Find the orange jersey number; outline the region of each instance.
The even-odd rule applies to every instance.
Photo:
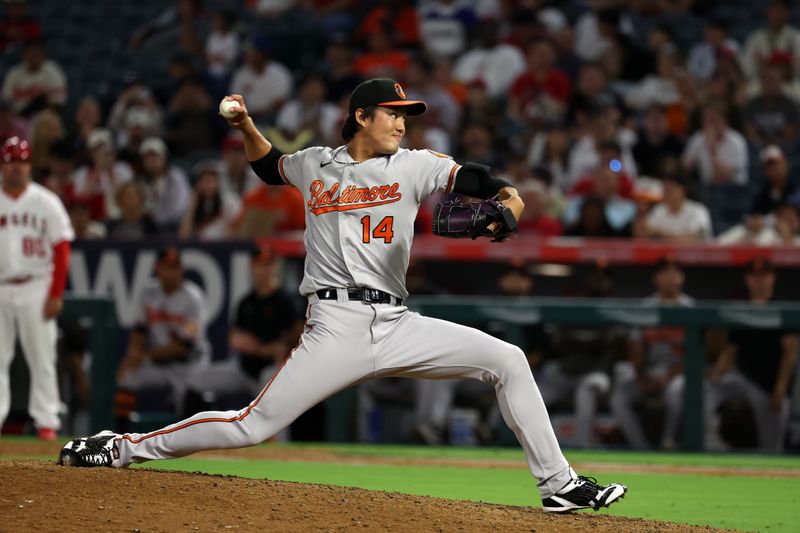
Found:
[[[391,243],[393,238],[393,216],[386,216],[380,221],[371,233],[372,238],[377,239],[383,239],[386,244]],[[362,243],[370,243],[371,238],[370,235],[370,216],[368,215],[361,218],[362,228]]]

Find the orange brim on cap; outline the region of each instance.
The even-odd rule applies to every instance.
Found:
[[[427,110],[427,105],[422,101],[397,100],[393,101],[382,102],[376,105],[388,107],[408,107],[407,114],[411,116],[423,114]]]

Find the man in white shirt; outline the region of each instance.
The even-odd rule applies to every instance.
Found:
[[[772,0],[766,10],[767,26],[752,32],[746,41],[741,58],[742,69],[747,77],[752,80],[758,77],[761,67],[767,63],[776,52],[788,54],[791,58],[792,71],[796,76],[800,70],[800,30],[790,25],[790,2],[786,0]]]
[[[687,199],[687,185],[682,178],[675,176],[664,179],[664,196],[663,201],[651,210],[646,221],[647,232],[650,237],[654,237],[685,242],[709,240],[712,236],[711,219],[709,211],[703,204]]]
[[[526,64],[524,56],[520,50],[511,45],[498,42],[496,24],[492,21],[484,21],[480,29],[480,42],[476,47],[461,55],[454,65],[453,75],[456,80],[468,84],[474,81],[481,80],[486,84],[488,94],[492,97],[504,96],[510,86],[519,74],[525,70]]]
[[[231,85],[231,93],[243,95],[247,100],[250,115],[257,120],[276,112],[283,103],[289,98],[292,87],[292,79],[291,74],[285,66],[269,58],[269,44],[264,37],[254,39],[247,47],[245,54],[245,64],[235,71]]]
[[[4,80],[2,90],[2,96],[11,103],[15,112],[24,115],[31,115],[34,110],[32,104],[42,102],[41,108],[47,105],[61,105],[65,103],[67,98],[67,87],[66,78],[61,68],[53,61],[46,58],[44,43],[40,41],[30,41],[25,47],[23,54],[23,61],[9,70]]]
[[[728,127],[727,120],[722,108],[718,105],[710,104],[703,110],[702,121],[702,130],[696,132],[690,137],[682,157],[682,162],[685,170],[690,172],[694,171],[698,173],[701,183],[715,185],[728,184],[745,185],[748,181],[748,154],[746,140],[740,133]]]

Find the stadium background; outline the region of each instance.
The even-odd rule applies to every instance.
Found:
[[[782,228],[770,245],[757,245],[752,234],[730,245],[717,242],[725,231],[748,220],[753,202],[767,181],[762,149],[774,143],[784,153],[792,186],[800,162],[796,132],[797,110],[781,108],[782,125],[766,132],[754,107],[760,80],[743,60],[748,41],[766,22],[767,2],[661,1],[466,1],[462,2],[294,1],[102,2],[41,0],[3,3],[5,18],[12,4],[25,4],[28,17],[39,25],[47,57],[58,64],[66,76],[66,98],[37,102],[23,111],[4,89],[2,125],[26,130],[41,164],[37,178],[59,189],[82,236],[75,242],[70,274],[70,304],[85,298],[110,298],[122,331],[116,341],[122,354],[137,284],[150,275],[157,251],[164,243],[177,243],[189,276],[205,289],[211,317],[209,333],[215,359],[226,358],[227,328],[237,300],[247,289],[247,251],[253,238],[266,239],[287,259],[283,283],[294,291],[302,273],[303,250],[297,227],[282,231],[260,213],[246,229],[241,226],[244,211],[260,209],[259,197],[242,201],[247,192],[231,187],[224,192],[238,194],[239,208],[215,214],[232,227],[214,236],[194,227],[187,238],[178,237],[178,223],[160,225],[155,235],[136,240],[109,237],[110,217],[94,216],[90,203],[66,183],[52,180],[47,155],[52,144],[55,157],[70,160],[76,170],[91,162],[87,145],[92,129],[109,128],[117,151],[137,176],[141,169],[140,153],[130,146],[130,129],[138,127],[167,142],[170,164],[181,170],[192,188],[201,170],[218,165],[224,175],[224,152],[241,150],[215,111],[219,97],[230,91],[232,75],[244,62],[250,48],[260,50],[291,72],[291,90],[258,117],[267,135],[276,135],[288,150],[314,144],[340,144],[336,134],[345,99],[356,80],[376,74],[396,76],[409,96],[419,95],[441,111],[409,125],[408,146],[428,146],[463,160],[483,161],[526,191],[526,202],[553,216],[529,221],[511,244],[444,242],[429,237],[429,213],[422,209],[413,262],[421,293],[464,296],[497,295],[497,280],[511,265],[535,276],[534,297],[568,298],[585,295],[585,278],[600,269],[612,282],[606,297],[640,299],[652,293],[653,264],[668,256],[686,267],[685,292],[702,302],[739,301],[746,298],[742,267],[753,258],[769,258],[777,267],[776,300],[794,302],[800,293],[792,278],[800,261],[797,225]],[[630,175],[632,187],[601,199],[611,218],[628,212],[628,219],[618,227],[585,228],[566,217],[564,205],[585,194],[567,183],[613,165],[590,154],[587,167],[569,169],[583,154],[582,137],[594,120],[612,122],[606,135],[621,146],[617,179]],[[681,170],[679,157],[691,136],[701,130],[703,108],[721,106],[732,128],[745,136],[747,157],[744,183],[708,183],[696,169]],[[540,86],[533,82],[495,87],[496,78],[457,79],[458,65],[493,32],[501,46],[516,48],[516,60],[498,54],[524,76],[530,47],[551,42],[558,74]],[[713,231],[693,239],[646,236],[646,213],[662,198],[662,181],[676,176],[687,183],[691,197],[708,207]],[[636,159],[636,138],[644,137],[643,118],[652,109],[660,110],[680,148],[647,175],[637,170],[651,161]],[[210,75],[205,50],[215,14],[223,10],[233,15],[237,57],[225,75]],[[763,62],[784,74],[784,90],[793,106],[800,61],[800,33],[796,48],[769,54]],[[14,367],[14,409],[3,434],[26,431],[24,366],[19,356]],[[722,30],[728,40],[715,51],[716,68],[688,63],[694,49],[708,38],[708,26]],[[578,98],[584,65],[598,65],[609,83],[592,98]],[[3,40],[0,68],[3,77],[22,60],[24,45]],[[554,133],[566,132],[567,143],[551,161],[537,151]],[[123,101],[132,88],[144,88],[146,114]],[[324,433],[327,440],[353,440],[352,422]],[[165,421],[167,407],[153,401],[151,425]],[[353,403],[329,403],[328,418],[347,420],[339,411]],[[787,434],[788,450],[797,450],[800,431]],[[662,56],[675,62],[668,74],[657,70]],[[297,109],[312,108],[317,112],[298,118]],[[606,447],[625,448],[617,436]],[[638,90],[645,103],[625,96]],[[800,12],[791,5],[791,20],[796,23]],[[336,94],[315,95],[320,86]],[[766,228],[776,219],[766,212]],[[510,442],[499,435],[492,444]],[[797,398],[792,413],[800,413]]]

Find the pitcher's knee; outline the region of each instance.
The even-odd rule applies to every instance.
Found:
[[[500,372],[501,376],[506,375],[521,375],[532,374],[524,351],[515,345],[507,344],[500,360],[501,364]]]

